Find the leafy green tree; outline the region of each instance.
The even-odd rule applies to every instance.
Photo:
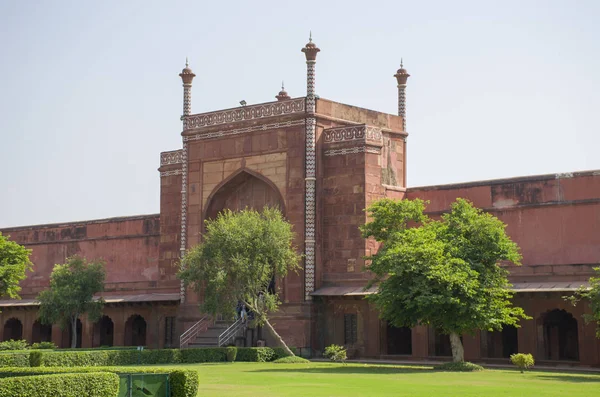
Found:
[[[37,299],[40,303],[39,315],[42,322],[46,324],[58,323],[64,328],[70,325],[72,333],[71,347],[75,349],[77,342],[77,319],[86,312],[90,321],[95,321],[100,318],[104,302],[102,298],[94,298],[94,294],[103,291],[104,287],[105,273],[104,262],[100,261],[87,262],[83,257],[75,256],[67,259],[67,263],[55,265],[50,278],[50,287],[39,294]]]
[[[203,295],[203,301],[200,306],[202,312],[213,314],[234,315],[237,303],[242,302],[254,313],[254,325],[264,326],[279,342],[290,356],[294,354],[268,321],[268,314],[278,310],[280,302],[277,290],[272,288],[272,281],[285,276],[289,271],[298,269],[300,257],[293,246],[294,233],[291,226],[277,209],[266,208],[259,212],[249,209],[236,212],[226,210],[218,215],[216,219],[206,221],[206,232],[203,236],[203,242],[191,249],[182,260],[182,270],[178,275],[188,285],[192,285],[198,293]]]
[[[3,236],[0,232],[0,297],[7,297],[15,299],[20,299],[18,293],[21,289],[19,282],[26,278],[26,272],[32,269],[32,264],[29,259],[31,251],[11,240],[7,236]]]
[[[565,296],[564,299],[570,302],[575,306],[582,300],[588,302],[592,313],[584,313],[583,317],[586,323],[596,322],[596,337],[600,339],[600,267],[594,267],[593,269],[597,276],[592,276],[589,280],[589,287],[580,286],[578,290],[571,296]]]
[[[419,199],[395,201],[384,199],[373,204],[368,210],[372,220],[361,228],[364,238],[372,237],[382,244],[377,253],[369,258],[370,263],[367,270],[375,276],[371,284],[378,283],[378,293],[368,297],[380,312],[380,316],[396,327],[412,327],[419,324],[429,325],[449,335],[452,349],[453,362],[464,362],[464,352],[460,335],[478,330],[501,330],[503,325],[516,325],[519,319],[527,317],[522,309],[511,304],[512,294],[505,269],[498,265],[504,260],[520,265],[519,247],[505,234],[505,225],[495,217],[476,208],[468,200],[458,199],[452,204],[450,212],[442,215],[440,220],[432,220],[424,214],[425,202]]]

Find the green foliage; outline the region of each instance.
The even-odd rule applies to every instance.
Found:
[[[287,357],[282,357],[275,360],[273,363],[282,364],[303,364],[310,363],[310,361],[304,358],[296,356],[285,356]]]
[[[588,301],[592,314],[584,313],[583,318],[586,323],[596,322],[596,337],[600,339],[600,267],[595,267],[594,270],[597,276],[592,276],[589,280],[589,288],[582,286],[571,296],[565,296],[564,299],[570,302],[575,306],[582,300]]]
[[[7,341],[0,342],[0,351],[20,350],[24,350],[29,348],[29,343],[25,340],[15,340],[11,339]]]
[[[26,278],[26,271],[32,270],[33,266],[29,258],[32,250],[27,249],[21,245],[9,240],[8,236],[4,236],[0,232],[0,297],[6,297],[14,299],[20,298],[18,293],[21,289],[19,283]]]
[[[249,347],[247,348],[238,348],[238,351],[236,361],[241,362],[268,362],[274,360],[276,357],[276,353],[272,348],[268,347]]]
[[[503,325],[517,325],[519,319],[529,318],[521,308],[511,305],[512,294],[507,277],[508,271],[498,265],[504,260],[519,265],[521,258],[518,247],[506,234],[504,224],[495,217],[476,208],[468,200],[458,199],[452,204],[450,212],[442,215],[441,220],[431,220],[424,213],[424,202],[420,200],[408,200],[394,201],[385,199],[375,203],[368,210],[372,220],[361,228],[364,238],[373,237],[383,244],[376,254],[368,258],[371,262],[367,270],[375,276],[373,282],[378,284],[378,293],[367,297],[378,309],[381,317],[396,327],[413,327],[419,324],[429,325],[446,334],[474,333],[477,329],[492,330],[501,330]],[[416,222],[413,227],[409,227],[411,221]]]
[[[55,349],[58,347],[52,342],[37,342],[39,343],[34,343],[31,345],[31,349]]]
[[[30,367],[30,351],[10,351],[12,352],[4,353],[0,354],[0,367]]]
[[[436,370],[441,371],[466,372],[482,371],[485,369],[481,366],[470,362],[450,362],[439,365],[433,368]]]
[[[225,362],[227,359],[226,348],[195,348],[193,349],[181,349],[181,355],[182,363],[191,363],[214,362]]]
[[[233,346],[230,346],[226,348],[226,357],[228,362],[233,362],[236,360],[237,352],[237,347]]]
[[[273,347],[272,350],[274,351],[275,355],[275,359],[291,356],[289,354],[284,348],[280,347]],[[289,349],[295,356],[297,353],[297,349],[294,347],[289,347]]]
[[[32,367],[37,367],[41,366],[42,360],[42,352],[38,351],[31,351],[29,355],[29,366]]]
[[[337,362],[345,362],[347,358],[347,352],[345,348],[343,346],[332,344],[326,348],[323,355],[327,358],[328,358],[332,361]]]
[[[534,366],[535,362],[533,356],[530,354],[519,353],[515,354],[512,354],[510,357],[511,363],[519,368],[519,369],[522,374],[525,370],[530,368]]]
[[[102,373],[128,374],[133,372],[149,374],[156,373],[165,373],[169,374],[171,390],[171,397],[196,397],[199,381],[198,372],[194,370],[184,370],[169,368],[154,367],[150,368],[140,367],[76,367],[72,368],[56,367],[16,368],[0,368],[0,378],[29,377],[36,375],[53,374],[65,374],[69,373],[74,374],[91,373],[104,372]],[[86,394],[76,394],[68,396],[78,397],[88,395]],[[111,397],[116,396],[115,392]]]
[[[103,372],[105,373],[69,374],[17,377],[5,379],[0,379],[0,397],[35,397],[42,396],[65,397],[78,397],[82,396],[93,397],[114,397],[118,394],[119,379],[116,374]]]
[[[290,270],[297,270],[300,257],[293,246],[294,235],[291,224],[286,221],[279,210],[266,207],[260,212],[249,209],[238,212],[226,210],[218,215],[216,219],[206,221],[206,232],[203,236],[203,242],[190,250],[183,259],[179,276],[186,284],[191,285],[205,297],[200,309],[205,313],[229,315],[233,317],[238,302],[243,302],[254,314],[254,322],[259,326],[267,322],[268,314],[277,310],[280,304],[278,292],[269,289],[273,279],[283,278]]]
[[[39,294],[37,299],[40,303],[39,315],[42,322],[47,324],[60,323],[63,327],[70,326],[72,330],[71,348],[76,348],[76,322],[80,315],[87,313],[89,321],[95,321],[100,318],[104,302],[102,298],[94,300],[94,294],[103,291],[104,287],[105,274],[104,263],[100,261],[88,262],[83,258],[76,256],[67,259],[67,263],[62,265],[55,265],[50,277],[50,287]]]

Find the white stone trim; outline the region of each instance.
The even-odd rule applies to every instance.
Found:
[[[297,120],[267,124],[266,124],[249,127],[234,129],[217,131],[204,133],[200,133],[195,135],[188,136],[184,136],[183,139],[184,142],[199,140],[209,139],[241,134],[258,131],[264,131],[268,130],[304,125],[305,119]]]

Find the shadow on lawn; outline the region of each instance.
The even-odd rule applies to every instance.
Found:
[[[410,368],[379,366],[370,366],[366,367],[352,366],[311,367],[313,368],[286,368],[276,369],[278,368],[268,369],[251,370],[247,372],[275,373],[279,372],[284,373],[295,372],[302,373],[345,374],[370,374],[374,375],[387,374],[407,374],[418,373],[422,374],[428,371],[433,372],[431,368],[424,367],[422,368]]]
[[[553,375],[549,373],[542,374],[536,375],[536,378],[543,380],[547,380],[564,382],[577,383],[600,383],[600,376],[583,376],[574,374],[572,375]]]

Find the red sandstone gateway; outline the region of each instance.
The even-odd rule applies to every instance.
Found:
[[[0,300],[0,339],[51,340],[60,346],[68,346],[69,332],[39,324],[35,297],[47,284],[53,265],[76,253],[89,258],[103,258],[107,260],[106,306],[103,319],[94,324],[81,317],[80,344],[84,347],[107,345],[145,345],[151,347],[212,345],[223,343],[225,332],[232,323],[210,320],[197,310],[198,297],[190,290],[182,289],[176,277],[179,256],[199,242],[204,221],[225,209],[261,208],[265,205],[278,206],[296,229],[296,244],[304,253],[303,271],[277,281],[284,304],[273,322],[289,345],[321,352],[328,344],[347,344],[355,354],[364,357],[402,356],[412,360],[451,355],[448,337],[424,326],[401,330],[387,325],[364,300],[366,279],[363,257],[377,248],[373,242],[362,239],[357,227],[365,222],[365,207],[382,197],[429,199],[428,213],[435,215],[445,211],[456,197],[464,197],[507,223],[509,235],[522,247],[523,267],[509,267],[516,294],[515,301],[534,319],[521,322],[522,328],[464,336],[465,358],[471,361],[501,359],[517,351],[535,354],[537,362],[570,362],[588,365],[600,364],[600,352],[593,325],[584,325],[581,315],[587,306],[570,307],[561,297],[586,283],[600,257],[600,171],[560,174],[412,188],[406,188],[406,133],[405,94],[408,72],[402,66],[396,73],[398,92],[398,115],[391,115],[334,102],[315,96],[315,73],[318,48],[312,40],[302,49],[307,63],[307,96],[291,98],[283,88],[276,101],[200,114],[191,114],[192,71],[187,63],[181,74],[184,90],[182,149],[160,153],[161,214],[69,223],[11,228],[0,231],[33,250],[34,272],[23,283],[22,300]],[[236,328],[228,330],[242,343],[263,343],[259,331],[235,336]]]

